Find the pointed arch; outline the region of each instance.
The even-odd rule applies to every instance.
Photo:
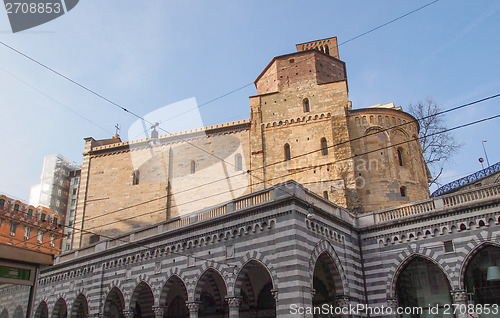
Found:
[[[496,243],[499,241],[490,241],[482,242],[478,244],[476,240],[472,240],[465,248],[467,249],[465,257],[460,268],[459,282],[458,284],[461,289],[465,289],[465,274],[468,267],[472,259],[480,252],[485,248],[490,247],[488,246],[496,247],[500,248],[500,243]]]
[[[115,286],[108,293],[105,300],[104,306],[103,313],[105,317],[122,318],[124,317],[123,312],[125,309],[125,302],[124,297],[120,289]]]
[[[205,315],[220,314],[224,314],[225,310],[225,298],[227,294],[227,285],[221,273],[216,269],[212,267],[208,267],[203,273],[197,281],[194,293],[194,299],[202,304],[200,310],[199,317],[203,317]]]
[[[48,307],[46,302],[44,301],[42,301],[38,306],[35,312],[34,318],[47,318],[49,317],[48,312]]]
[[[52,318],[65,318],[68,316],[67,307],[66,301],[61,297],[56,302],[52,311]]]
[[[87,299],[83,293],[80,293],[76,298],[74,302],[73,303],[71,310],[71,317],[78,318],[84,318],[88,316],[89,314],[89,308]]]
[[[22,318],[26,317],[24,309],[19,305],[20,306],[17,306],[12,316],[12,318]]]
[[[150,286],[145,281],[141,281],[136,287],[133,292],[131,297],[129,306],[130,310],[134,312],[134,315],[141,317],[153,318],[154,316],[153,308],[154,304],[154,295]]]
[[[335,280],[335,288],[337,291],[338,295],[349,296],[349,289],[346,275],[344,269],[338,256],[333,246],[327,240],[321,240],[316,246],[313,251],[309,262],[310,284],[312,289],[314,285],[314,273],[315,267],[320,256],[326,255],[322,257],[328,257],[331,261],[330,265],[328,265],[330,271],[333,271],[333,273],[338,273],[338,279]]]

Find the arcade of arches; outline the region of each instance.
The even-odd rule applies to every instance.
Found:
[[[248,318],[255,317],[259,318],[276,317],[276,305],[272,278],[264,265],[257,261],[253,260],[245,264],[238,274],[234,288],[234,297],[228,297],[226,284],[221,274],[211,267],[202,274],[195,287],[195,301],[189,301],[186,287],[182,279],[175,275],[171,276],[165,284],[162,291],[159,306],[155,306],[155,300],[152,290],[146,282],[139,283],[133,291],[129,306],[125,302],[121,290],[115,287],[110,290],[103,305],[103,316],[115,318],[141,317],[152,318],[165,317],[174,318],[201,317],[214,318],[237,317]],[[418,318],[436,317],[435,313],[428,312],[429,305],[439,309],[438,317],[456,317],[445,312],[445,305],[454,303],[451,293],[450,281],[442,268],[432,260],[416,255],[405,263],[397,275],[395,287],[398,307],[421,307],[425,310],[419,315],[401,315],[402,318]],[[500,264],[500,247],[487,245],[477,250],[468,260],[464,270],[463,284],[466,292],[475,304],[500,304],[500,277],[492,277],[489,271]],[[336,307],[341,306],[346,299],[341,276],[333,259],[328,252],[322,252],[316,261],[313,274],[313,296],[312,303],[315,308],[325,305]],[[80,294],[70,308],[61,297],[55,304],[50,317],[59,318],[73,317],[80,318],[87,317],[89,312],[88,304],[84,295]],[[47,303],[43,302],[37,306],[35,318],[49,318]],[[9,314],[5,310],[0,314],[0,318],[8,318]],[[480,318],[488,318],[497,316],[481,314]],[[318,313],[313,317],[333,317]]]

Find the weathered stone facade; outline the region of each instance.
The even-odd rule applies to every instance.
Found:
[[[78,206],[75,223],[81,234],[75,233],[74,248],[84,246],[102,237],[118,235],[142,226],[167,220],[293,179],[334,203],[358,213],[373,211],[428,198],[427,171],[416,136],[419,128],[414,118],[395,107],[384,106],[353,110],[349,101],[345,63],[339,60],[335,37],[298,45],[296,53],[275,57],[255,81],[257,95],[250,97],[251,119],[144,139],[122,142],[117,136],[108,140],[86,139]]]

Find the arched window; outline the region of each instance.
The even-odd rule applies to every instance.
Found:
[[[303,111],[306,112],[310,112],[310,107],[308,98],[304,98],[303,101]]]
[[[328,45],[325,45],[325,53],[328,54],[329,54],[329,49]]]
[[[28,209],[27,215],[30,216],[34,215],[33,214],[33,210],[32,209]]]
[[[13,211],[19,211],[19,204],[15,204],[13,208]]]
[[[403,166],[403,150],[402,148],[398,148],[397,151],[398,160],[399,166]]]
[[[241,171],[243,169],[242,164],[242,158],[241,154],[236,154],[235,159],[235,165],[236,171]]]
[[[404,185],[403,187],[400,187],[400,191],[401,197],[406,197],[407,195],[407,189]]]
[[[322,138],[321,141],[322,156],[323,155],[328,155],[328,147],[326,138]]]
[[[284,149],[284,159],[285,161],[289,161],[291,158],[290,146],[289,144],[285,144]]]
[[[496,304],[500,305],[500,248],[491,245],[483,247],[482,249],[473,256],[466,268],[464,280],[466,291],[471,294],[475,304]]]
[[[41,213],[40,218],[41,221],[45,221],[46,219],[46,214],[45,213]]]
[[[196,162],[193,160],[192,159],[190,166],[190,173],[193,174],[196,172]]]

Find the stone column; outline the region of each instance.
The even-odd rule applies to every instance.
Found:
[[[127,318],[134,318],[134,312],[130,310],[124,310],[123,313],[124,317]]]
[[[456,318],[468,318],[469,316],[469,312],[467,312],[467,293],[463,290],[452,290],[451,293],[453,304],[458,305],[456,313]]]
[[[335,300],[335,307],[343,308],[341,316],[340,314],[339,317],[344,318],[350,317],[349,316],[348,314],[344,314],[344,312],[349,312],[349,301],[348,297],[342,295],[342,296],[337,297]],[[347,309],[344,309],[345,308]]]
[[[229,297],[231,298],[226,298],[227,303],[228,301],[229,311],[229,318],[239,318],[239,308],[241,304],[241,299],[238,297]]]
[[[153,308],[153,313],[154,311],[155,318],[163,318],[164,316],[167,312],[167,306],[156,306],[154,307]]]
[[[185,304],[189,310],[190,318],[198,318],[199,309],[200,305],[198,302],[189,302]]]
[[[397,310],[398,306],[398,302],[397,298],[391,298],[387,299],[387,306],[392,309],[392,315],[390,315],[390,318],[398,318]]]

